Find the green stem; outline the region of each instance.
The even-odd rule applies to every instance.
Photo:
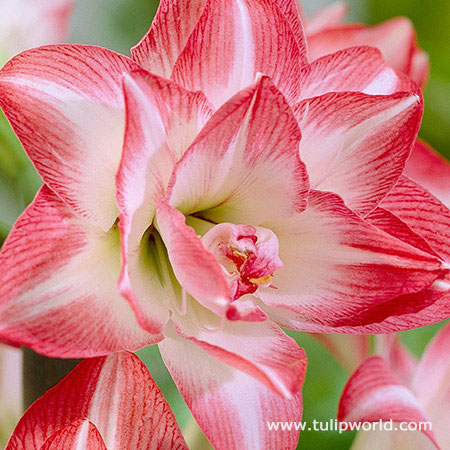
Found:
[[[191,415],[188,421],[183,428],[183,434],[189,448],[194,450],[214,450],[214,449],[198,425],[194,418]]]
[[[49,389],[54,386],[74,368],[80,360],[70,359],[60,359],[48,358],[38,354],[30,349],[23,347],[23,393],[24,409],[28,408],[34,401],[40,397]]]

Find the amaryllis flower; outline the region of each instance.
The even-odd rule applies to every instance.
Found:
[[[383,356],[373,356],[364,361],[349,380],[343,392],[338,411],[339,420],[349,422],[361,422],[394,421],[397,428],[399,422],[409,422],[413,425],[406,431],[390,431],[376,430],[359,432],[352,447],[353,450],[380,448],[392,450],[401,449],[422,450],[440,448],[445,449],[450,446],[450,442],[448,409],[450,405],[450,367],[449,363],[450,335],[450,327],[448,323],[431,341],[419,362],[403,347],[395,337],[388,338],[380,347]]]
[[[9,62],[0,73],[0,104],[45,183],[35,199],[15,225],[0,255],[0,338],[16,341],[49,356],[86,357],[158,343],[164,360],[193,415],[215,448],[295,448],[299,432],[270,432],[265,421],[297,421],[301,418],[301,387],[307,362],[304,353],[279,325],[302,331],[351,333],[395,331],[434,322],[449,312],[440,297],[449,268],[440,255],[414,243],[420,238],[398,218],[394,231],[367,219],[399,182],[419,126],[422,110],[421,94],[408,78],[387,66],[378,50],[363,46],[341,51],[308,64],[300,18],[294,2],[209,0],[204,2],[163,1],[149,33],[132,52],[132,60],[99,47],[73,45],[44,47],[23,53]]]
[[[397,17],[377,25],[373,26],[351,23],[345,23],[344,20],[348,12],[348,4],[339,1],[327,6],[305,21],[305,32],[307,37],[309,57],[312,60],[348,47],[367,45],[380,49],[387,63],[395,69],[406,74],[420,86],[426,82],[429,72],[429,59],[427,53],[418,47],[416,34],[413,25],[407,17]]]
[[[22,413],[22,353],[21,349],[6,345],[0,344],[0,439],[0,448],[3,449],[6,443]]]
[[[45,44],[49,44],[61,42],[66,38],[68,26],[69,16],[72,9],[72,0],[0,0],[0,66],[10,58],[15,55],[24,50]]]
[[[48,391],[27,410],[17,425],[5,450],[68,450],[83,449],[94,450],[153,449],[184,450],[188,449],[171,409],[147,369],[136,355],[126,352],[121,352],[107,356],[84,360],[75,369],[53,388]]]

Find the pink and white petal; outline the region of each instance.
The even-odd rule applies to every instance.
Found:
[[[166,279],[164,275],[160,271],[164,263],[166,271],[170,270],[161,251],[163,244],[158,236],[150,232],[144,235],[140,246],[132,252],[122,253],[122,266],[119,277],[118,290],[123,297],[128,301],[134,312],[139,326],[149,333],[154,334],[162,333],[164,327],[170,319],[170,300],[177,302],[179,297],[174,298],[174,290],[175,280]],[[126,247],[122,243],[122,252],[126,251]]]
[[[436,446],[429,438],[419,431],[404,431],[394,430],[390,431],[375,429],[377,430],[364,431],[360,429],[352,443],[351,450],[407,450],[436,450]]]
[[[30,407],[19,422],[9,442],[7,450],[40,448],[48,438],[63,428],[80,419],[87,419],[95,425],[102,436],[108,450],[168,448],[167,449],[187,449],[186,445],[171,409],[148,371],[138,357],[128,352],[122,352],[103,357],[84,360],[65,378],[57,386],[50,390]]]
[[[2,412],[0,415],[0,448],[4,448],[7,439],[12,433],[22,414],[23,402],[22,374],[23,366],[23,354],[21,349],[2,344],[0,344],[0,411]]]
[[[117,201],[121,216],[120,220],[125,242],[131,252],[135,251],[145,231],[151,225],[155,212],[156,197],[163,195],[171,174],[176,163],[195,138],[212,113],[205,97],[199,92],[195,93],[187,91],[175,83],[158,77],[142,70],[129,73],[124,76],[124,85],[126,108],[126,128],[123,154],[117,178]]]
[[[375,337],[375,353],[382,357],[387,363],[391,370],[405,385],[409,385],[412,377],[416,369],[417,363],[417,359],[406,346],[403,345],[398,334],[391,334],[389,335],[379,335]]]
[[[305,211],[282,221],[265,224],[277,234],[280,246],[279,256],[285,267],[275,272],[272,283],[277,289],[259,288],[258,296],[270,309],[271,314],[288,317],[297,322],[295,329],[313,332],[340,332],[339,327],[346,327],[345,333],[371,333],[363,330],[356,331],[358,326],[380,320],[377,316],[365,316],[366,311],[379,307],[379,314],[390,312],[388,308],[384,309],[384,304],[401,295],[413,294],[427,288],[446,272],[441,260],[400,241],[366,222],[346,207],[341,199],[335,194],[312,191]],[[281,322],[287,327],[293,324]]]
[[[336,1],[322,8],[308,19],[305,26],[308,39],[315,34],[335,26],[339,25],[343,22],[349,11],[349,7],[347,3],[342,1]]]
[[[450,318],[450,307],[448,299],[448,292],[443,292],[438,284],[439,279],[428,288],[413,294],[402,295],[356,313],[353,319],[348,319],[346,325],[338,326],[306,323],[304,316],[293,314],[291,310],[264,306],[263,310],[269,317],[281,326],[292,330],[305,331],[316,333],[331,333],[359,335],[364,334],[380,334],[400,332],[437,323]]]
[[[273,0],[277,5],[280,9],[285,17],[288,21],[291,29],[295,37],[300,50],[302,55],[306,54],[307,50],[306,45],[306,39],[304,27],[302,14],[303,14],[301,6],[296,0]]]
[[[405,75],[398,73],[385,62],[380,51],[374,47],[358,46],[340,50],[335,53],[321,57],[301,69],[301,81],[300,96],[297,101],[304,99],[319,96],[331,92],[361,92],[373,95],[387,95],[402,91],[419,92],[419,88]]]
[[[153,241],[142,242],[145,232],[152,224],[155,214],[156,197],[163,195],[175,163],[188,147],[210,115],[211,110],[204,96],[200,93],[191,93],[171,81],[163,79],[139,69],[124,76],[124,84],[126,107],[126,128],[123,155],[117,178],[117,202],[120,213],[120,223],[122,250],[122,269],[119,284],[120,292],[130,301],[141,325],[150,332],[160,332],[168,318],[168,311],[161,300],[168,295],[168,287],[164,287],[158,279],[154,265],[147,257],[147,264],[142,260],[148,246],[153,246]]]
[[[450,444],[450,434],[448,416],[447,412],[450,407],[450,368],[449,359],[450,337],[450,327],[448,324],[442,328],[429,344],[419,364],[412,382],[412,390],[416,393],[417,397],[428,413],[433,423],[433,430],[442,448],[447,448]]]
[[[18,0],[11,2],[7,0],[0,0],[0,7],[2,11],[0,29],[0,35],[2,64],[8,59],[25,50],[47,44],[55,44],[63,42],[67,39],[69,29],[70,16],[73,9],[73,0],[42,0],[38,1]]]
[[[161,336],[148,334],[139,327],[131,307],[115,290],[120,268],[120,251],[117,229],[106,233],[73,215],[70,209],[49,188],[44,185],[33,202],[19,218],[4,244],[0,257],[1,276],[0,283],[0,336],[32,348],[39,353],[56,357],[89,357],[125,349],[135,350],[160,340]]]
[[[322,334],[311,333],[310,335],[324,346],[340,365],[350,372],[352,372],[371,354],[371,337],[367,335],[331,334]]]
[[[450,162],[448,161],[435,150],[422,140],[418,139],[415,144],[408,160],[406,164],[404,174],[425,188],[448,207],[450,207]]]
[[[131,57],[135,61],[142,67],[150,72],[168,79],[172,73],[173,67],[179,56],[183,50],[190,36],[202,14],[207,0],[161,0],[159,7],[149,30],[139,43],[131,49]]]
[[[382,202],[381,206],[392,213],[404,222],[417,234],[424,239],[439,256],[446,261],[450,263],[450,213],[449,209],[425,189],[403,175],[394,188]]]
[[[247,224],[258,225],[263,221],[276,217],[286,217],[304,208],[309,187],[306,169],[298,154],[298,146],[301,136],[296,120],[284,98],[267,77],[261,77],[257,84],[240,92],[215,113],[177,165],[169,186],[170,204],[186,214],[198,212],[205,218],[217,223],[227,221],[237,224]]]
[[[449,392],[445,392],[450,389],[450,363],[449,359],[450,347],[450,327],[447,323],[436,335],[429,344],[424,353],[418,365],[411,387],[423,406],[428,410],[438,403],[449,400]]]
[[[302,416],[302,398],[300,392],[291,399],[287,399],[275,393],[266,386],[245,373],[229,366],[209,355],[193,343],[186,340],[166,339],[159,344],[162,356],[179,390],[203,432],[216,450],[230,450],[274,448],[293,450],[297,446],[299,431],[294,429],[284,432],[269,430],[268,423],[281,421],[294,422],[300,421]]]
[[[416,82],[418,86],[424,88],[426,84],[430,74],[430,62],[428,54],[424,51],[418,48],[414,52],[411,61],[411,67],[408,75],[412,80]]]
[[[100,433],[93,423],[86,419],[81,419],[60,430],[46,440],[44,444],[40,448],[40,450],[77,450],[81,449],[86,450],[108,450]]]
[[[380,356],[373,356],[364,361],[348,381],[341,396],[338,411],[338,421],[354,423],[387,421],[416,423],[418,427],[420,423],[429,422],[429,418],[414,395],[390,370],[386,362]],[[422,431],[439,449],[433,431],[429,430]]]
[[[177,333],[184,338],[194,343],[211,356],[228,365],[243,371],[257,379],[278,394],[290,398],[298,393],[301,389],[305,376],[307,361],[304,351],[300,349],[294,340],[283,332],[279,326],[269,320],[261,322],[225,321],[221,327],[214,332],[200,325],[201,321],[191,320],[191,315],[196,313],[191,311],[186,317],[179,316],[174,318],[174,326]]]
[[[334,192],[340,195],[349,207],[363,215],[373,210],[393,187],[401,175],[417,135],[423,110],[423,106],[419,96],[409,93],[400,93],[387,96],[374,96],[353,92],[327,94],[300,102],[294,109],[302,132],[302,139],[300,143],[300,156],[307,166],[312,188]]]
[[[158,230],[164,243],[175,275],[181,286],[201,304],[218,315],[225,317],[231,303],[231,295],[230,290],[221,267],[212,253],[208,252],[193,229],[185,223],[185,217],[181,212],[171,207],[165,200],[157,202],[157,210],[156,217]]]
[[[305,45],[300,49],[288,20],[275,2],[264,0],[210,0],[206,4],[202,14],[175,66],[172,75],[173,79],[190,90],[202,90],[216,108],[220,106],[236,93],[252,84],[257,74],[262,73],[272,78],[275,84],[288,99],[297,97],[300,67],[307,63]]]
[[[364,220],[379,228],[389,234],[427,253],[438,256],[426,240],[413,231],[408,225],[392,213],[382,207],[378,207],[365,217]]]
[[[404,17],[398,17],[377,25],[369,27],[363,25],[351,24],[339,26],[327,29],[308,37],[308,48],[310,60],[313,61],[325,55],[333,53],[339,50],[355,46],[366,45],[380,49],[386,62],[392,67],[400,72],[409,73],[412,53],[416,45],[414,28],[410,20]]]
[[[76,214],[107,230],[111,227],[118,215],[115,199],[115,177],[121,157],[124,128],[124,105],[122,87],[122,74],[138,66],[130,59],[103,48],[78,45],[60,45],[44,47],[27,51],[12,59],[0,72],[0,105],[24,147],[43,179],[64,201]]]

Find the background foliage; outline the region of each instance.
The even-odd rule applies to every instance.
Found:
[[[409,16],[417,30],[421,46],[429,53],[432,67],[431,77],[425,93],[426,108],[421,135],[444,155],[450,158],[450,59],[448,55],[450,36],[450,2],[441,0],[350,0],[351,11],[350,20],[372,24],[399,15]],[[71,42],[101,45],[119,52],[129,55],[129,48],[135,44],[147,30],[158,5],[158,0],[76,0],[77,6],[72,23]],[[4,238],[18,215],[31,200],[40,184],[40,180],[25,156],[4,118],[0,118],[0,238]],[[333,360],[326,351],[310,337],[299,333],[292,333],[300,345],[305,348],[310,361],[304,391],[304,420],[310,421],[314,419],[324,421],[335,418],[339,396],[348,376]],[[142,350],[139,354],[148,366],[173,408],[181,425],[185,424],[190,414],[169,376],[156,347]],[[303,450],[348,449],[353,437],[351,433],[340,434],[329,432],[303,432],[300,441]],[[419,356],[439,325],[402,333],[402,340]],[[326,0],[303,0],[304,8],[308,14],[331,1]]]

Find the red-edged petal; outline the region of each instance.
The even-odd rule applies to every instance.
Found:
[[[44,444],[40,448],[40,450],[108,450],[100,433],[93,423],[86,419],[81,419],[60,430],[46,440]]]
[[[298,422],[302,418],[302,400],[300,392],[291,399],[283,398],[252,377],[223,363],[207,354],[193,343],[186,340],[165,339],[159,346],[164,360],[181,394],[204,433],[216,450],[267,449],[280,449],[293,450],[297,446],[299,431],[293,427],[288,431],[270,431],[267,422],[277,421]]]
[[[442,412],[442,407],[449,405],[450,397],[450,381],[449,377],[450,369],[450,360],[449,356],[450,350],[450,325],[446,324],[437,334],[429,344],[424,353],[419,363],[413,379],[411,385],[419,400],[433,418],[439,419],[438,411]],[[437,422],[442,422],[442,420],[437,420]]]
[[[398,334],[392,334],[388,335],[379,335],[375,337],[375,352],[387,362],[390,369],[401,381],[407,385],[409,385],[417,365],[417,359],[406,346],[403,345]]]
[[[369,27],[357,24],[349,24],[341,25],[337,23],[333,26],[318,30],[308,35],[308,54],[312,61],[325,55],[330,54],[342,49],[359,45],[365,45],[378,48],[382,53],[385,60],[394,69],[407,75],[420,86],[425,85],[429,72],[429,64],[428,55],[417,46],[416,35],[413,25],[407,17],[397,17],[380,24]]]
[[[363,335],[314,334],[309,334],[324,346],[341,366],[350,372],[352,372],[371,354],[371,336]]]
[[[48,438],[79,419],[87,419],[93,423],[101,434],[108,450],[165,448],[170,449],[188,449],[170,408],[150,374],[137,356],[127,352],[122,352],[103,357],[84,360],[65,378],[55,387],[47,392],[30,407],[19,422],[7,446],[7,450],[26,448],[30,450],[39,449]]]
[[[340,24],[343,22],[349,11],[349,7],[347,3],[342,1],[336,1],[322,8],[307,20],[305,27],[307,36],[309,37],[317,33]]]
[[[24,147],[43,179],[71,208],[76,214],[107,230],[117,218],[117,208],[115,202],[115,175],[118,168],[122,150],[124,126],[124,106],[121,77],[123,73],[138,66],[130,59],[103,48],[77,45],[59,45],[30,50],[14,58],[0,72],[0,105]]]
[[[410,68],[411,55],[415,47],[415,35],[414,28],[410,20],[404,17],[398,17],[371,27],[354,24],[350,24],[328,29],[308,37],[308,46],[309,56],[312,61],[324,55],[333,53],[341,49],[359,45],[366,45],[378,48],[382,51],[384,58],[390,66],[403,73],[408,73]]]
[[[365,217],[366,221],[397,238],[427,253],[438,256],[425,239],[416,233],[403,221],[398,217],[389,211],[381,207],[378,207]]]
[[[189,37],[201,16],[207,0],[161,0],[156,14],[149,30],[137,45],[131,49],[131,57],[141,66],[147,70],[155,74],[166,78],[170,78],[175,62],[186,45]]]
[[[295,98],[298,88],[300,67],[307,62],[304,46],[300,49],[288,20],[276,3],[268,0],[208,0],[203,13],[190,37],[173,70],[172,78],[190,90],[202,90],[216,108],[221,105],[237,92],[253,83],[258,72],[271,77],[276,85],[287,98]]]
[[[404,241],[430,254],[436,254],[448,263],[450,259],[449,243],[450,237],[450,213],[447,208],[427,191],[405,177],[401,177],[398,183],[381,204],[383,208],[378,208],[365,218],[378,227]],[[358,332],[378,333],[398,331],[431,324],[447,319],[450,315],[449,291],[450,283],[450,273],[446,272],[429,288],[415,294],[404,295],[393,299],[386,303],[367,310],[359,318],[364,325],[358,328]]]
[[[404,174],[419,184],[427,189],[447,206],[450,207],[450,163],[442,156],[425,142],[418,139],[406,164]]]
[[[402,93],[385,96],[373,96],[361,93],[347,93],[331,93],[315,98],[302,101],[294,109],[302,131],[302,139],[300,143],[300,156],[307,166],[312,188],[332,191],[342,196],[348,206],[362,215],[372,211],[395,184],[401,175],[420,126],[422,111],[422,103],[416,94]]]
[[[344,332],[355,333],[359,325],[378,321],[380,317],[365,314],[376,306],[382,311],[385,303],[399,296],[417,292],[429,287],[435,280],[445,274],[441,260],[404,243],[364,221],[345,206],[342,200],[335,194],[312,191],[306,210],[291,218],[267,225],[277,234],[279,242],[279,256],[285,267],[275,272],[272,283],[277,289],[259,289],[257,295],[270,309],[271,318],[278,320],[282,316],[292,318],[297,324],[280,321],[283,325],[304,331],[319,332],[342,332],[341,326],[346,328]],[[383,332],[382,326],[378,332]]]
[[[277,5],[280,9],[289,23],[292,31],[296,39],[298,45],[302,53],[306,52],[305,33],[303,28],[302,13],[301,5],[295,0],[273,0]]]
[[[142,70],[127,74],[124,78],[124,87],[126,103],[126,132],[122,159],[117,177],[117,203],[119,208],[122,249],[122,270],[119,285],[120,292],[130,301],[142,326],[150,332],[160,332],[168,318],[168,311],[161,300],[167,296],[168,288],[163,285],[156,275],[155,261],[144,256],[152,242],[144,240],[144,234],[154,220],[156,199],[163,194],[175,164],[193,140],[211,113],[205,97],[200,93],[190,93],[175,83],[158,77]]]
[[[206,250],[193,228],[186,225],[184,215],[172,207],[165,201],[158,201],[156,214],[157,226],[166,247],[170,262],[177,280],[185,290],[204,306],[219,315],[224,316],[229,308],[231,299],[229,288],[221,268],[212,253]]]
[[[88,357],[125,349],[135,350],[161,339],[158,335],[150,335],[139,327],[131,307],[116,291],[115,286],[119,275],[120,253],[117,229],[106,233],[73,215],[71,211],[45,184],[34,201],[19,218],[3,246],[0,258],[1,277],[0,282],[0,335],[7,339],[26,345],[43,354],[58,357]]]
[[[227,321],[217,330],[213,332],[201,325],[201,320],[193,321],[189,313],[185,318],[180,316],[174,318],[174,325],[178,334],[194,343],[207,353],[222,362],[247,373],[265,384],[275,392],[289,399],[299,392],[303,383],[306,370],[307,359],[303,350],[299,348],[295,341],[284,333],[279,326],[270,321],[258,322]],[[190,312],[202,318],[201,312]]]
[[[387,95],[401,91],[418,92],[418,87],[405,75],[398,73],[385,62],[379,50],[371,47],[358,46],[341,50],[313,61],[310,65],[302,68],[300,77],[301,81],[300,96],[297,100],[318,96],[330,92],[362,92],[373,95]]]
[[[288,216],[304,208],[309,187],[306,169],[298,154],[298,144],[301,137],[297,122],[284,98],[267,77],[261,77],[257,84],[240,92],[215,113],[176,167],[169,188],[170,204],[186,214],[200,212],[201,216],[217,223],[227,221],[237,224],[247,224],[258,225],[268,219]]]
[[[424,51],[418,48],[414,52],[411,61],[411,66],[408,76],[413,80],[423,89],[428,79],[430,72],[430,63],[428,54]]]
[[[339,406],[338,415],[338,421],[353,423],[387,421],[416,423],[419,428],[419,423],[429,422],[429,418],[412,392],[393,375],[385,361],[380,356],[374,356],[369,358],[356,370],[347,383],[342,394]],[[439,448],[436,442],[433,431],[427,429],[422,432]]]
[[[425,189],[406,177],[402,176],[399,180],[395,187],[383,201],[380,206],[392,213],[404,222],[416,233],[425,240],[438,255],[447,262],[450,262],[450,210],[435,197]]]

